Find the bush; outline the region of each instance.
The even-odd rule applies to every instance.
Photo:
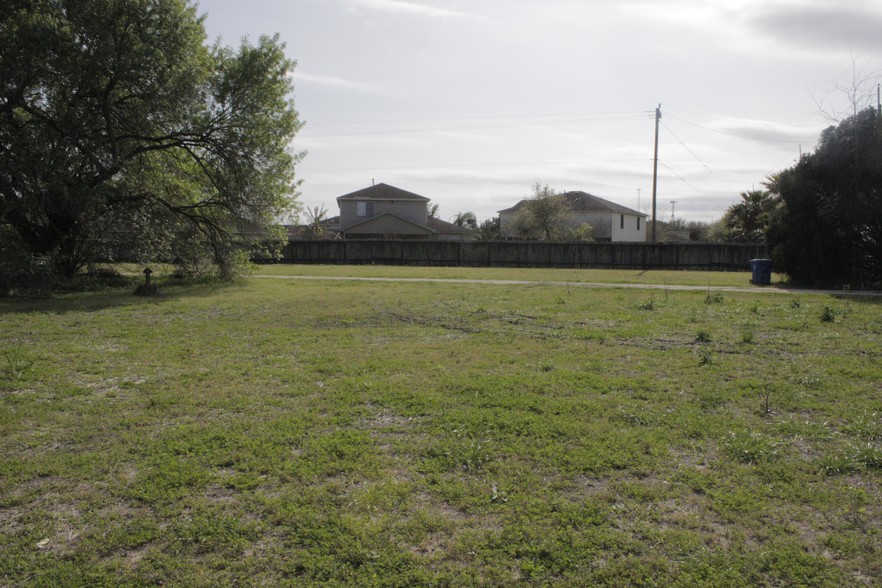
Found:
[[[44,293],[50,290],[54,284],[51,258],[47,256],[35,256],[27,251],[14,233],[0,227],[0,297],[20,295],[31,295]]]

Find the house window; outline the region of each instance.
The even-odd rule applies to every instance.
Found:
[[[625,216],[624,215],[620,215],[620,229],[624,229],[625,220]]]
[[[357,204],[357,213],[356,211],[358,217],[372,217],[374,214],[374,202],[366,202],[360,201],[355,204]]]
[[[637,217],[637,230],[639,231],[641,228],[641,221],[640,217]]]

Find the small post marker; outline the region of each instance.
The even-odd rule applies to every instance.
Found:
[[[143,270],[145,278],[144,284],[139,285],[135,291],[135,294],[141,296],[153,296],[158,294],[158,289],[156,285],[151,283],[151,278],[152,270],[148,267]]]

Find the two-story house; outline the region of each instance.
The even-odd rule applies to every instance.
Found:
[[[574,228],[587,224],[592,227],[594,240],[600,242],[646,242],[646,215],[640,212],[588,193],[580,191],[571,191],[561,194],[570,211],[570,223]],[[512,207],[499,212],[500,220],[500,233],[503,238],[517,238],[512,229],[512,221],[521,208],[526,205],[527,200],[522,200]]]
[[[470,234],[469,230],[430,216],[428,210],[429,198],[382,183],[338,197],[337,201],[340,210],[339,231],[343,238],[352,239],[369,238],[462,240],[468,238]]]

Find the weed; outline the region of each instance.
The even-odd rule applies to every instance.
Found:
[[[877,412],[870,413],[864,412],[864,413],[845,423],[841,429],[843,433],[867,441],[882,441],[882,415]]]
[[[459,469],[471,472],[475,472],[485,467],[492,459],[491,450],[494,444],[489,437],[489,431],[485,431],[481,434],[476,434],[465,428],[459,428],[446,433],[441,444],[430,450],[429,457],[436,457],[446,470],[454,471]]]
[[[705,298],[705,304],[719,304],[723,302],[723,295],[718,291],[713,291],[709,289]]]
[[[858,464],[856,464],[852,456],[842,451],[836,450],[824,454],[814,460],[814,464],[820,473],[829,476],[835,476],[853,473],[858,470]]]
[[[695,340],[698,343],[709,343],[712,341],[710,333],[706,330],[702,329],[697,332]]]
[[[699,361],[699,366],[703,367],[712,365],[714,362],[714,355],[713,351],[710,347],[704,346],[697,350]]]
[[[5,380],[16,381],[25,379],[32,374],[32,370],[36,361],[29,353],[22,349],[18,348],[4,350],[2,353],[3,362],[0,366],[0,372]]]
[[[759,393],[761,401],[761,410],[764,415],[771,415],[775,412],[772,406],[773,387],[769,384],[765,384],[760,390]]]
[[[816,390],[820,389],[822,380],[821,379],[821,374],[814,370],[813,369],[810,373],[792,378],[793,382],[809,390]]]
[[[852,445],[834,450],[818,459],[816,464],[821,472],[827,475],[838,475],[882,469],[882,448],[872,443],[862,443],[857,445]]]
[[[624,409],[620,409],[619,420],[628,424],[640,426],[646,426],[650,424],[651,418],[643,415],[628,411]]]
[[[646,311],[651,311],[655,309],[655,301],[654,296],[651,295],[648,299],[638,304],[638,309]]]
[[[766,436],[755,431],[730,432],[723,442],[723,448],[729,456],[739,462],[747,464],[753,464],[771,459],[777,455],[776,445]]]
[[[490,503],[508,503],[509,499],[506,492],[499,492],[497,485],[493,484],[491,488],[491,492]]]
[[[868,442],[852,447],[854,461],[862,468],[869,469],[882,469],[882,447]]]
[[[826,304],[822,309],[820,316],[820,320],[823,322],[830,323],[835,322],[836,318],[836,314],[834,309]]]
[[[747,345],[753,343],[755,338],[755,326],[748,324],[741,326],[740,335],[740,339],[741,343]]]
[[[795,439],[828,440],[834,436],[827,422],[817,423],[810,420],[799,420],[791,417],[779,422],[776,427],[779,432],[784,435]]]
[[[797,299],[792,299],[789,304],[789,308],[793,310],[797,310],[801,308],[801,302]]]

